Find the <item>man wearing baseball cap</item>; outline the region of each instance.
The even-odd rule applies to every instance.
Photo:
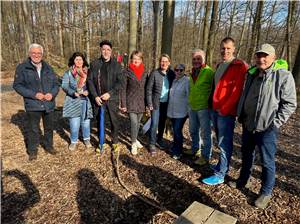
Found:
[[[238,120],[243,124],[242,145],[241,149],[242,153],[242,166],[239,177],[236,182],[229,182],[230,187],[239,188],[249,187],[249,180],[255,155],[255,147],[258,147],[262,164],[262,184],[259,195],[255,202],[255,206],[262,209],[266,208],[271,199],[272,190],[275,184],[275,161],[276,145],[279,128],[284,124],[295,110],[297,102],[296,99],[296,90],[294,80],[292,74],[288,70],[286,61],[282,60],[275,60],[276,56],[274,47],[269,44],[263,44],[255,54],[255,65],[247,71],[247,77],[244,89],[238,105]]]

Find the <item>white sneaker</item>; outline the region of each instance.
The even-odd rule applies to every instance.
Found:
[[[143,146],[137,139],[136,144],[138,149],[142,149],[143,147]]]
[[[138,148],[136,143],[133,143],[131,147],[131,154],[133,155],[137,155],[138,153]]]

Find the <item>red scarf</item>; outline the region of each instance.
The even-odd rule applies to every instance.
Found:
[[[129,66],[130,70],[132,70],[135,75],[136,76],[138,80],[140,80],[144,71],[144,66],[142,62],[139,66],[133,65],[135,64],[130,63]]]
[[[77,86],[78,88],[82,88],[85,85],[87,77],[87,68],[85,67],[78,68],[74,65],[75,66],[71,67],[71,72],[73,76],[77,81]]]

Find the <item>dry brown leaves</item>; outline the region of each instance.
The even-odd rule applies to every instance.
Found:
[[[130,194],[117,182],[114,159],[109,148],[100,156],[91,151],[86,151],[82,142],[77,151],[71,152],[67,150],[69,133],[68,122],[61,117],[61,108],[64,96],[61,92],[58,98],[54,139],[55,148],[60,152],[55,156],[44,153],[43,147],[39,147],[38,158],[35,162],[29,162],[25,151],[24,137],[26,120],[21,97],[14,92],[3,92],[1,96],[2,105],[1,128],[2,136],[1,140],[2,156],[2,223],[155,223],[172,223],[174,219],[166,214],[146,204]],[[126,185],[139,194],[147,196],[155,203],[159,203],[169,210],[179,215],[195,200],[238,218],[239,223],[299,223],[300,195],[300,150],[299,138],[300,126],[299,112],[293,116],[281,131],[278,147],[276,185],[271,205],[264,211],[255,209],[252,205],[260,186],[260,166],[255,166],[252,181],[254,186],[247,192],[231,189],[225,184],[214,187],[201,184],[198,179],[211,173],[209,169],[194,166],[190,157],[185,157],[179,161],[173,160],[168,152],[160,150],[152,158],[146,149],[141,150],[138,156],[130,156],[129,120],[125,117],[121,117],[122,129],[120,136],[122,145],[120,155],[120,174]],[[237,178],[241,163],[240,156],[240,141],[241,127],[237,126],[235,137],[235,147],[228,179]],[[96,129],[94,125],[92,132],[92,145],[97,146]],[[186,145],[190,145],[186,123],[185,129]],[[215,148],[213,154],[213,162],[217,162],[218,152]],[[144,135],[141,139],[145,145],[148,141]],[[111,140],[107,134],[107,141]]]

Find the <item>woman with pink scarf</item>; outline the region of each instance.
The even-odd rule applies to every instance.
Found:
[[[62,88],[66,94],[63,109],[63,117],[69,118],[70,128],[70,141],[69,150],[75,150],[77,146],[80,126],[82,130],[82,137],[86,148],[91,148],[92,146],[90,142],[90,120],[93,116],[92,108],[90,101],[88,97],[88,92],[86,84],[87,76],[88,64],[83,54],[79,52],[75,52],[69,60],[68,64],[69,68],[64,74],[62,84]]]

